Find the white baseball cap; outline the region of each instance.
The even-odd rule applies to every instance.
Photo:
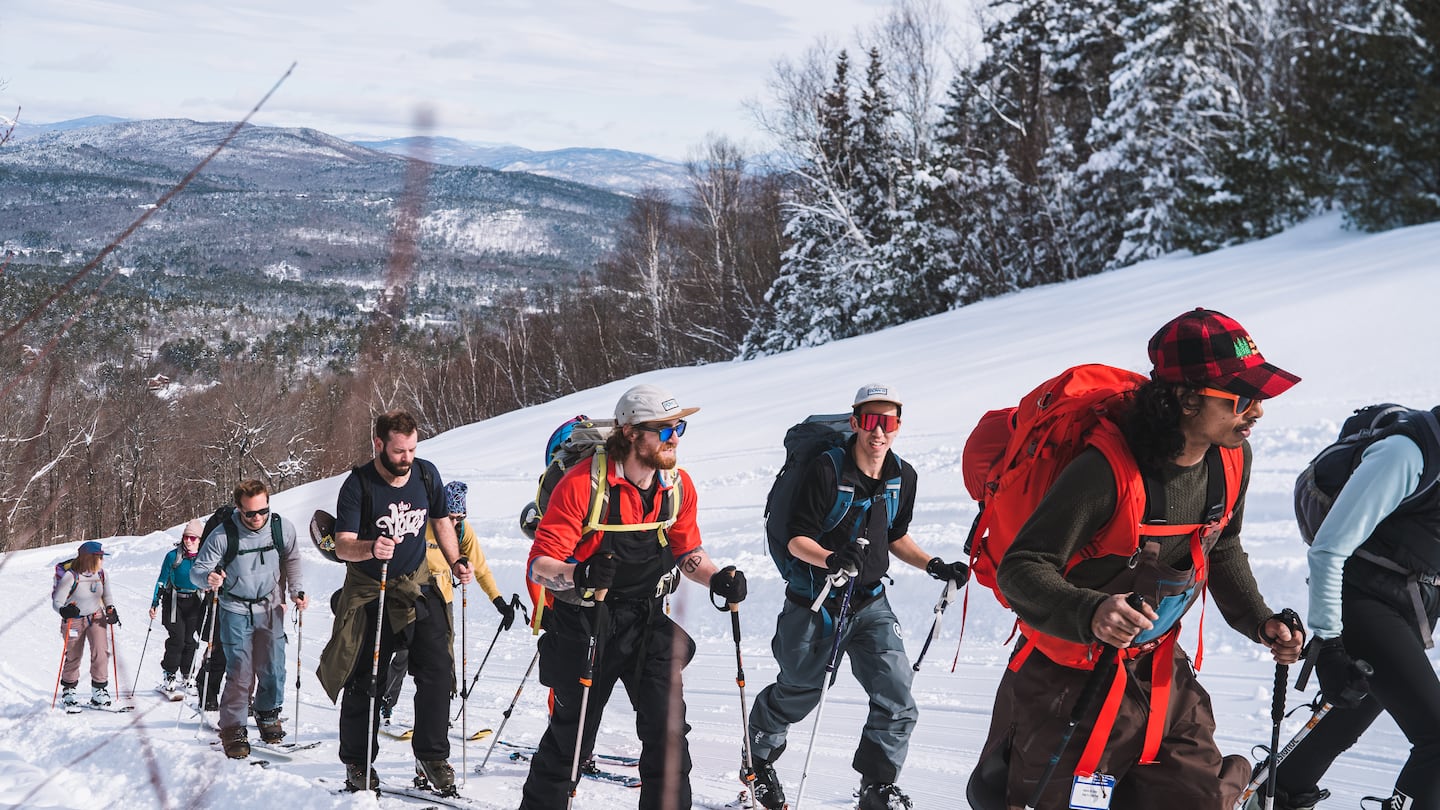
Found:
[[[681,408],[676,398],[666,390],[652,384],[642,384],[633,387],[625,392],[615,406],[615,418],[618,425],[631,425],[649,422],[664,421],[683,418],[698,411],[699,407]]]
[[[879,383],[870,383],[860,387],[857,392],[852,407],[857,407],[865,403],[877,401],[888,402],[903,407],[903,404],[895,387]]]

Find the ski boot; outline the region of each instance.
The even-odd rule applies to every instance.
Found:
[[[378,775],[373,768],[369,769],[368,788],[366,784],[365,767],[355,764],[345,763],[346,770],[345,789],[351,792],[358,792],[368,790],[378,792],[380,787]]]
[[[858,810],[908,810],[913,807],[911,800],[897,786],[892,783],[871,782],[863,785],[857,795],[858,799]]]
[[[229,728],[223,728],[219,731],[219,735],[225,755],[233,759],[244,759],[250,755],[251,749],[248,739],[247,730],[243,725]]]
[[[271,710],[256,712],[256,720],[261,740],[266,743],[277,744],[283,741],[286,735],[281,723],[280,714],[280,708]]]
[[[112,700],[108,688],[108,683],[102,683],[98,684],[92,683],[92,694],[90,702],[93,706],[107,708],[111,706]]]
[[[433,760],[429,761],[417,759],[415,768],[416,772],[414,783],[417,788],[432,791],[442,796],[454,796],[459,794],[455,784],[455,775],[452,766],[445,760]]]
[[[759,806],[765,810],[784,810],[787,806],[784,791],[772,762],[752,756],[753,774],[747,774],[742,763],[741,781],[751,785],[755,799]]]

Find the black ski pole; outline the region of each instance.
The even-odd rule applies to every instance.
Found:
[[[299,722],[301,677],[301,652],[303,645],[303,611],[297,608],[295,618],[297,630],[296,660],[295,705],[293,723],[296,738],[298,742],[300,725]],[[303,591],[297,593],[297,599],[304,599],[305,595]]]
[[[567,804],[567,810],[573,807],[573,802],[578,790],[581,760],[591,686],[599,661],[604,638],[608,632],[608,608],[604,601],[609,588],[595,591],[593,597],[595,613],[595,622],[589,638],[586,662],[579,680],[582,690],[581,702],[579,712],[579,720],[570,776],[571,787]]]
[[[462,602],[462,666],[460,678],[462,683],[468,668],[468,649],[466,628],[468,624],[468,583],[461,582]],[[466,702],[462,697],[461,714],[462,736],[462,783],[468,783],[468,715],[466,711]]]
[[[459,693],[459,710],[451,720],[451,722],[458,721],[459,717],[465,712],[465,704],[469,699],[469,694],[475,689],[475,685],[480,679],[480,673],[485,671],[485,664],[490,658],[490,651],[495,649],[495,641],[500,640],[500,631],[505,629],[504,624],[496,624],[495,629],[495,636],[491,638],[490,645],[485,651],[485,656],[480,661],[480,666],[475,667],[475,677],[469,680],[469,686],[465,687],[464,692]]]
[[[817,707],[810,740],[794,807],[796,810],[800,808],[815,742],[830,684],[838,667],[842,635],[858,573],[858,570],[845,572],[849,575],[842,596],[840,610],[835,622],[835,634],[822,683],[820,700]],[[862,550],[869,545],[866,537],[858,537],[853,541],[862,546]]]
[[[1072,708],[1064,731],[1042,774],[1030,799],[1025,806],[1027,810],[1036,810],[1044,792],[1078,725],[1083,719],[1098,696],[1099,691],[1110,676],[1111,665],[1120,666],[1117,648],[1107,644],[1102,646],[1096,664]],[[1125,600],[1132,609],[1143,612],[1143,607],[1146,603],[1142,595],[1132,593]]]
[[[943,589],[940,599],[934,607],[934,617],[930,631],[926,637],[920,653],[912,667],[913,672],[919,672],[925,656],[932,643],[939,637],[942,616],[952,601],[958,588],[953,580],[947,580]]]
[[[1278,770],[1279,759],[1274,759],[1274,754],[1279,748],[1280,727],[1285,715],[1286,690],[1288,679],[1288,665],[1277,662],[1275,666],[1271,716],[1272,721],[1270,750],[1274,761],[1271,771]],[[1277,617],[1291,629],[1292,633],[1301,631],[1302,626],[1298,615],[1293,609],[1285,608]],[[1276,779],[1272,778],[1267,781],[1265,793],[1261,797],[1260,810],[1267,810],[1273,804]]]
[[[730,612],[732,632],[735,648],[737,667],[736,681],[739,692],[741,709],[740,718],[742,735],[743,765],[742,776],[745,786],[745,792],[742,797],[748,794],[750,807],[755,807],[754,786],[755,774],[748,730],[748,709],[745,694],[745,676],[741,643],[741,629],[738,603],[715,603],[712,596],[712,604],[723,612]]]
[[[1314,709],[1312,716],[1282,749],[1277,753],[1272,749],[1268,758],[1256,766],[1252,779],[1235,804],[1234,810],[1241,810],[1249,800],[1269,779],[1272,769],[1278,769],[1278,765],[1284,761],[1334,707],[1332,703],[1320,703],[1321,698],[1317,698],[1318,708]],[[1355,674],[1362,679],[1373,675],[1374,669],[1366,661],[1356,659],[1352,664]],[[1342,698],[1349,702],[1357,702],[1366,696],[1366,692],[1350,685],[1342,693]]]
[[[138,679],[143,668],[143,663],[148,647],[148,643],[153,627],[154,619],[152,615],[147,626],[147,631],[145,639],[142,645],[142,654],[137,665],[130,695],[132,701],[138,686]]]
[[[491,743],[481,763],[477,765],[476,772],[481,774],[496,744],[500,740],[503,730],[520,698],[525,684],[538,662],[539,652],[538,647],[517,688],[509,706],[503,713],[501,722],[493,735]]]

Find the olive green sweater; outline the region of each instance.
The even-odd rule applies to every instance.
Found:
[[[1060,574],[1068,560],[1092,540],[1117,509],[1117,490],[1114,474],[1103,454],[1092,448],[1081,453],[1060,475],[1007,551],[996,575],[1000,589],[1019,617],[1036,630],[1070,642],[1097,643],[1089,625],[1096,608],[1110,595],[1100,589],[1123,571],[1128,559],[1123,556],[1101,557],[1081,562],[1066,577]],[[1260,624],[1272,614],[1261,595],[1239,538],[1252,458],[1249,442],[1243,446],[1244,460],[1241,489],[1232,518],[1209,555],[1209,590],[1228,625],[1255,642]],[[1166,495],[1166,521],[1172,524],[1199,523],[1203,518],[1209,470],[1204,461],[1186,468],[1168,464],[1159,476]],[[1189,535],[1161,538],[1161,563],[1180,569],[1189,569]]]

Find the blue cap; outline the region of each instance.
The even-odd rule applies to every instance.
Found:
[[[82,543],[78,550],[81,553],[87,553],[105,557],[105,553],[100,542],[92,540]]]
[[[467,514],[466,499],[468,488],[464,482],[458,481],[451,481],[444,486],[447,514]]]

